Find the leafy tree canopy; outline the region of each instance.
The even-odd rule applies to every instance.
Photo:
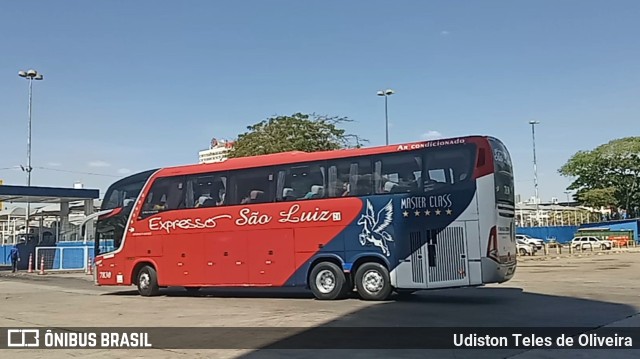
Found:
[[[276,116],[247,127],[248,131],[239,135],[229,155],[232,158],[277,153],[291,151],[304,151],[309,152],[340,149],[345,148],[361,147],[361,142],[367,142],[356,135],[347,134],[345,130],[338,127],[341,123],[352,122],[345,117],[333,117],[296,113],[290,116]]]
[[[559,169],[559,173],[565,176],[575,178],[573,182],[567,189],[577,190],[577,200],[587,205],[596,206],[615,206],[637,215],[640,204],[640,137],[628,137],[613,140],[590,151],[580,151],[575,154]]]

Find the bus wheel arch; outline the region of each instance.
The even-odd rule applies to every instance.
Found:
[[[324,300],[331,300],[342,299],[352,287],[348,278],[345,274],[342,268],[342,264],[339,259],[331,257],[322,257],[314,260],[309,267],[309,271],[307,277],[307,285],[317,299]]]
[[[155,296],[159,294],[159,290],[157,270],[153,264],[149,262],[141,262],[136,264],[132,273],[132,283],[138,287],[138,292],[143,296]]]
[[[391,283],[391,278],[388,264],[381,258],[374,256],[366,256],[358,259],[354,264],[352,272],[352,279],[355,284],[358,293],[363,300],[373,300],[380,301],[388,298],[393,290]]]

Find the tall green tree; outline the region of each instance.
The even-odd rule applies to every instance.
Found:
[[[580,151],[575,154],[559,169],[559,173],[565,176],[575,178],[568,189],[577,190],[577,200],[587,205],[598,206],[615,206],[626,210],[637,217],[640,204],[640,137],[626,137],[613,140],[590,151]]]
[[[291,151],[302,151],[311,152],[346,148],[361,147],[362,143],[367,141],[354,134],[349,134],[338,125],[352,121],[345,117],[332,117],[309,114],[296,113],[290,116],[276,116],[247,127],[248,131],[239,135],[229,155],[232,158],[277,153]]]

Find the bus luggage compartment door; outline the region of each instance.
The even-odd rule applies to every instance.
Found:
[[[426,231],[426,254],[425,263],[427,275],[427,288],[436,288],[465,286],[469,285],[468,264],[468,258],[464,223],[454,223],[442,229]]]

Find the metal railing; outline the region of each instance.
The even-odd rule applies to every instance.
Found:
[[[523,255],[518,253],[519,256],[530,257],[539,257],[563,255],[567,254],[571,255],[576,254],[584,254],[598,252],[609,252],[618,250],[633,249],[640,248],[640,244],[634,240],[630,240],[623,243],[618,241],[614,241],[611,248],[605,248],[599,243],[595,244],[590,242],[577,244],[569,242],[565,243],[545,243],[543,247],[537,250],[535,254],[531,255]]]

